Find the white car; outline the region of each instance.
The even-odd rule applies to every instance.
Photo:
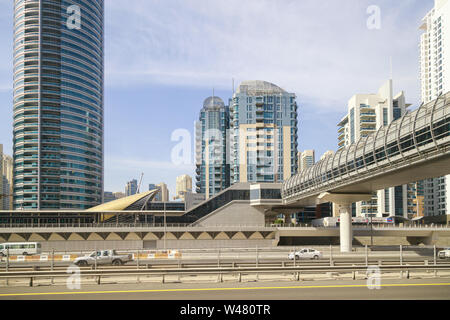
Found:
[[[99,265],[114,265],[119,266],[124,264],[132,260],[132,254],[118,255],[115,250],[104,250],[102,251],[95,251],[88,255],[83,257],[79,257],[74,260],[74,264],[80,266],[84,266],[93,265],[96,263]]]
[[[438,252],[438,256],[441,260],[442,259],[450,258],[450,248],[447,248]]]
[[[322,256],[323,256],[321,252],[317,250],[308,248],[306,248],[298,251],[289,253],[288,258],[291,260],[297,259],[295,260],[302,259],[313,259],[317,260],[322,258]]]

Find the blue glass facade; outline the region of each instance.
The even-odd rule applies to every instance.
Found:
[[[213,96],[206,99],[200,112],[199,120],[197,124],[196,152],[197,156],[196,163],[196,192],[204,194],[209,198],[230,186],[230,166],[227,160],[227,150],[228,146],[227,141],[229,125],[229,109],[219,97]]]
[[[104,5],[103,0],[16,0],[14,22],[15,26],[14,49],[14,209],[86,209],[101,203],[103,191],[103,89]],[[80,28],[69,28],[68,22],[75,13],[67,8],[79,8]]]

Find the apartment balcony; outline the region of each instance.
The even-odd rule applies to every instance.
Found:
[[[375,125],[366,124],[362,125],[361,126],[360,131],[361,129],[361,134],[367,133],[371,133],[375,131],[376,131]]]
[[[360,114],[360,118],[367,119],[375,119],[376,117],[376,116],[375,112],[361,112]]]
[[[360,122],[361,125],[370,124],[375,124],[376,122],[376,120],[374,119],[369,119],[365,118],[367,119],[361,119]]]

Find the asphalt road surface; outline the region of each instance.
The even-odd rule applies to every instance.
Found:
[[[63,286],[17,287],[0,288],[0,300],[76,300],[80,299],[87,300],[212,300],[360,300],[418,300],[450,300],[450,278],[438,278],[436,279],[392,280],[382,279],[379,288],[369,289],[365,281],[340,280],[332,281],[273,282],[265,283],[258,282],[238,283],[199,283],[189,284],[185,283],[163,284],[154,283],[140,284],[84,285],[78,290],[70,290]]]

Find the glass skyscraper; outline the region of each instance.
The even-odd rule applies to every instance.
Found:
[[[205,194],[207,199],[230,186],[230,165],[227,160],[228,150],[229,147],[227,141],[229,125],[229,108],[226,106],[221,98],[215,96],[211,96],[204,101],[203,107],[200,112],[199,120],[196,124],[196,192]]]
[[[103,88],[104,66],[103,52],[104,44],[104,0],[15,0],[14,15],[14,192],[14,209],[86,209],[101,203],[103,191]]]

